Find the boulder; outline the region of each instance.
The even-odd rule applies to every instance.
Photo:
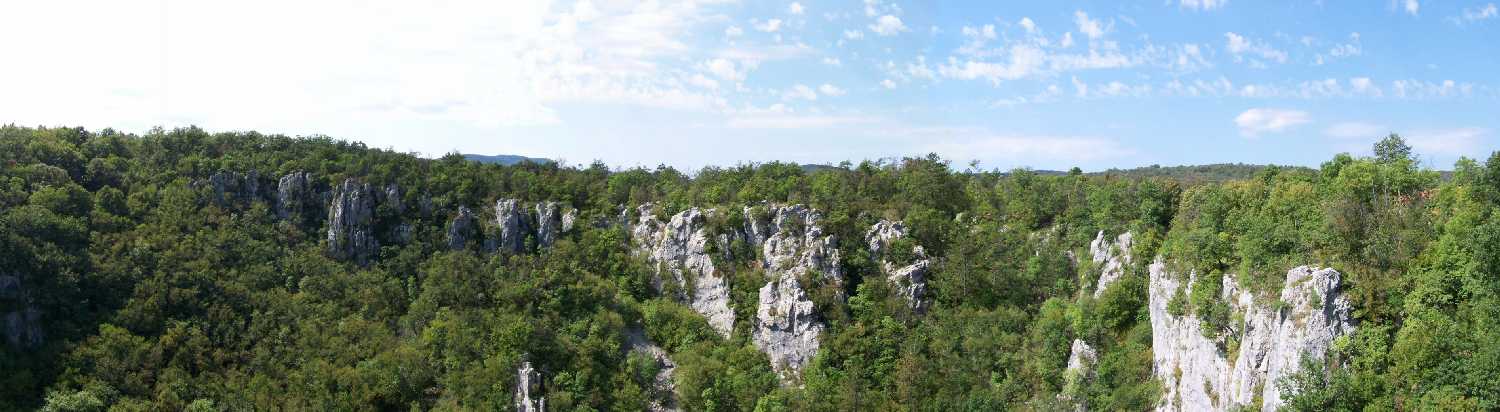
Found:
[[[821,213],[801,205],[779,206],[769,204],[766,215],[760,215],[755,208],[747,209],[745,238],[761,250],[760,262],[770,280],[761,288],[752,337],[756,347],[766,353],[784,385],[796,381],[800,375],[801,369],[817,353],[820,336],[824,327],[800,281],[804,278],[829,284],[842,291],[843,276],[839,254],[834,236],[825,234],[821,225]]]
[[[789,272],[781,272],[776,279],[768,283],[759,290],[759,302],[753,337],[754,345],[769,356],[772,366],[783,383],[796,382],[801,370],[816,354],[820,346],[819,339],[824,327],[819,318],[814,312],[814,306],[799,283],[795,275]]]

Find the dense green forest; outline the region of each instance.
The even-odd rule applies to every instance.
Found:
[[[1289,410],[1497,410],[1500,403],[1500,151],[1484,162],[1461,159],[1444,180],[1394,134],[1376,146],[1372,157],[1337,156],[1316,168],[1257,167],[1247,178],[1220,178],[1240,166],[1159,173],[1060,174],[957,169],[936,155],[811,169],[784,162],[708,168],[689,174],[667,167],[626,169],[534,163],[482,164],[454,154],[433,160],[328,138],[158,129],[138,136],[105,129],[4,127],[0,129],[0,317],[7,341],[0,345],[0,410],[504,410],[531,406],[518,398],[543,397],[549,410],[974,410],[1147,410],[1163,404],[1164,386],[1153,366],[1152,314],[1148,307],[1154,261],[1199,279],[1233,279],[1256,296],[1274,295],[1295,265],[1337,268],[1356,329],[1335,339],[1324,357],[1305,357],[1298,372],[1275,382]],[[815,356],[790,375],[757,345],[770,268],[743,240],[709,244],[733,316],[726,333],[698,311],[691,291],[709,279],[662,282],[662,266],[647,260],[631,222],[665,221],[703,207],[706,234],[729,234],[775,204],[815,208],[833,267],[799,277],[820,332]],[[1197,281],[1171,300],[1173,315],[1194,316],[1230,357],[1240,349],[1242,315],[1219,298],[1221,282]],[[526,206],[549,201],[568,212],[564,230],[516,236],[507,232],[505,199]],[[1091,241],[1132,233],[1129,258],[1105,290]],[[888,267],[930,261],[923,289],[888,281]],[[908,234],[876,250],[867,241],[873,226],[901,221]],[[1075,340],[1091,344],[1094,361],[1086,374],[1068,368]],[[640,349],[646,340],[671,359],[670,383],[657,382],[664,363]]]

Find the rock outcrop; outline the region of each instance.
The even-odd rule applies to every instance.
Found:
[[[211,175],[208,179],[195,182],[195,185],[207,186],[213,191],[212,201],[222,207],[246,205],[260,198],[260,177],[257,171],[252,170],[244,173],[221,170]]]
[[[723,336],[728,337],[732,332],[735,316],[729,305],[729,286],[717,271],[708,252],[710,239],[706,227],[705,217],[716,211],[692,208],[679,213],[664,223],[654,216],[654,205],[646,204],[639,207],[639,220],[634,226],[632,236],[647,259],[656,265],[657,276],[654,281],[657,290],[667,290],[665,282],[672,281],[681,292],[678,298],[708,319],[710,325]],[[671,274],[671,279],[663,279],[662,274]]]
[[[814,303],[810,300],[794,275],[782,274],[760,289],[753,342],[757,348],[766,353],[771,362],[773,370],[777,372],[783,382],[793,381],[808,362],[815,356],[820,345],[818,340],[825,326],[814,312]]]
[[[633,328],[626,331],[626,340],[627,350],[632,353],[640,353],[652,358],[658,370],[650,389],[647,410],[653,412],[672,412],[679,411],[673,378],[676,366],[675,362],[671,360],[664,349],[649,340],[640,328]]]
[[[1175,316],[1168,312],[1168,303],[1181,288],[1190,288],[1197,275],[1190,273],[1185,282],[1166,270],[1166,265],[1159,260],[1151,265],[1149,305],[1153,334],[1154,373],[1164,384],[1164,393],[1157,410],[1227,410],[1241,406],[1273,411],[1283,404],[1276,381],[1297,371],[1303,356],[1322,359],[1335,339],[1352,331],[1351,306],[1341,289],[1341,275],[1333,269],[1302,266],[1289,270],[1278,297],[1281,304],[1258,303],[1251,292],[1240,289],[1232,276],[1224,276],[1221,298],[1230,303],[1231,310],[1242,315],[1243,323],[1232,324],[1220,339],[1210,339],[1201,332],[1199,319],[1192,313]],[[1239,342],[1236,359],[1229,359],[1222,343],[1232,337]]]
[[[460,250],[465,249],[470,242],[478,238],[479,231],[479,218],[467,207],[460,207],[457,215],[451,220],[447,234],[447,242],[449,250]]]
[[[31,300],[30,294],[23,283],[23,279],[19,276],[13,275],[0,275],[0,321],[3,321],[3,335],[7,344],[14,348],[25,348],[38,346],[43,343],[45,335],[42,327],[41,312]]]
[[[495,205],[496,219],[496,226],[498,230],[498,236],[495,240],[495,248],[502,252],[513,253],[519,253],[525,251],[525,240],[532,232],[532,223],[529,215],[517,199],[499,199]]]
[[[925,313],[929,305],[925,299],[926,291],[926,278],[929,272],[930,261],[921,246],[912,246],[910,262],[894,262],[890,260],[892,242],[907,237],[907,229],[901,221],[880,220],[867,231],[865,237],[871,256],[879,261],[888,280],[899,294],[907,300],[910,307],[918,314]]]
[[[368,184],[360,183],[350,177],[334,189],[328,215],[327,244],[327,251],[330,257],[340,260],[351,260],[361,264],[367,263],[377,255],[380,246],[374,234],[373,224],[376,198],[374,192]]]
[[[710,234],[707,220],[723,211],[693,208],[678,213],[665,222],[655,216],[653,204],[637,207],[635,223],[627,225],[640,253],[657,266],[655,285],[660,291],[675,283],[683,291],[678,298],[707,318],[711,326],[725,337],[732,335],[735,315],[730,306],[729,285],[715,267],[715,258],[730,258],[730,246],[741,240],[757,253],[756,262],[769,278],[760,291],[751,335],[753,344],[770,358],[773,368],[785,382],[793,382],[803,366],[817,353],[820,335],[824,328],[802,280],[815,281],[841,290],[843,278],[840,256],[834,236],[823,233],[821,213],[802,205],[760,205],[729,213],[744,213],[743,227],[718,228],[718,233]]]
[[[536,236],[538,247],[549,247],[555,243],[563,231],[563,226],[561,208],[558,203],[549,201],[536,204]]]
[[[782,206],[770,205],[767,214],[762,216],[755,212],[755,208],[747,208],[746,237],[761,249],[761,263],[770,281],[760,289],[756,320],[752,340],[756,347],[769,355],[773,368],[785,383],[795,381],[801,370],[817,352],[823,325],[801,282],[803,278],[831,285],[841,291],[843,276],[835,237],[823,233],[820,212],[801,205]]]
[[[529,361],[525,361],[517,371],[517,384],[514,399],[516,411],[521,412],[545,412],[545,399],[542,395],[542,380],[539,372],[534,369]]]
[[[276,206],[276,212],[279,218],[300,223],[312,214],[315,207],[315,192],[312,187],[312,175],[305,172],[295,172],[282,177],[278,180]]]
[[[1064,385],[1062,393],[1057,396],[1059,400],[1074,407],[1074,410],[1080,412],[1088,410],[1087,398],[1081,393],[1087,382],[1093,379],[1095,375],[1095,366],[1097,362],[1097,354],[1094,348],[1081,339],[1075,339],[1072,343],[1067,366],[1064,372]]]
[[[1092,256],[1092,261],[1101,268],[1100,275],[1096,283],[1095,290],[1093,295],[1096,299],[1101,297],[1108,286],[1119,279],[1123,274],[1127,266],[1131,264],[1132,257],[1133,237],[1130,232],[1122,233],[1112,242],[1106,239],[1103,231],[1099,231],[1096,237],[1090,244],[1090,252]]]

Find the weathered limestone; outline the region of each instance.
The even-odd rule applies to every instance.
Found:
[[[1256,301],[1250,292],[1241,290],[1232,276],[1224,276],[1222,295],[1234,312],[1243,314],[1243,323],[1231,325],[1226,334],[1233,334],[1240,343],[1236,359],[1229,360],[1220,340],[1212,340],[1202,335],[1196,315],[1174,316],[1167,311],[1168,303],[1180,288],[1190,288],[1197,276],[1190,273],[1185,284],[1166,270],[1166,265],[1159,260],[1151,265],[1149,306],[1153,331],[1154,372],[1164,385],[1164,394],[1157,410],[1225,410],[1243,405],[1272,412],[1282,404],[1281,395],[1275,384],[1277,380],[1296,371],[1303,355],[1319,359],[1324,357],[1333,340],[1352,331],[1351,304],[1342,294],[1340,273],[1332,269],[1302,266],[1290,270],[1278,296],[1284,307]],[[1258,405],[1252,404],[1258,396],[1262,402]]]
[[[802,369],[816,354],[819,347],[818,339],[825,328],[814,312],[814,306],[794,276],[784,273],[760,289],[753,341],[756,347],[766,353],[771,361],[773,370],[777,372],[783,382],[794,380]]]
[[[1124,273],[1125,268],[1132,263],[1133,235],[1129,232],[1122,233],[1112,242],[1106,239],[1103,231],[1099,231],[1097,236],[1090,244],[1090,252],[1092,256],[1092,261],[1097,265],[1102,265],[1100,274],[1093,295],[1096,299],[1101,297],[1108,286],[1118,280]]]
[[[539,247],[549,247],[555,243],[563,231],[563,226],[561,210],[558,202],[540,202],[535,206],[536,212],[536,238]]]
[[[773,368],[785,383],[795,381],[804,365],[810,361],[819,348],[819,339],[824,327],[799,279],[808,275],[816,275],[813,279],[841,287],[843,276],[835,238],[824,234],[820,225],[821,213],[801,205],[782,206],[770,205],[765,221],[751,209],[747,209],[747,236],[754,245],[758,242],[762,253],[761,263],[771,280],[760,289],[755,326],[752,337],[753,343],[770,357]]]
[[[304,218],[312,213],[315,206],[314,200],[315,194],[310,183],[313,179],[311,174],[304,172],[295,172],[282,177],[278,180],[276,206],[276,212],[279,218],[300,223]]]
[[[705,217],[712,214],[713,210],[688,209],[672,217],[669,222],[663,223],[653,215],[654,205],[646,204],[639,207],[640,217],[633,231],[633,238],[640,246],[647,259],[656,265],[657,277],[653,280],[658,290],[666,290],[662,273],[672,274],[671,280],[682,290],[683,296],[678,297],[687,302],[693,309],[707,318],[711,327],[727,338],[732,332],[735,316],[729,305],[729,286],[717,271],[708,253],[709,238],[705,225]]]
[[[461,250],[466,248],[469,242],[477,238],[479,231],[479,218],[467,207],[460,207],[457,215],[451,220],[447,234],[448,248],[451,250]]]
[[[329,256],[341,260],[352,260],[361,264],[368,263],[378,253],[379,244],[373,232],[373,222],[375,203],[375,194],[368,184],[360,183],[351,177],[335,188],[329,209],[327,237]]]
[[[525,240],[528,234],[532,234],[532,221],[517,199],[499,199],[495,205],[496,217],[496,223],[499,233],[496,243],[496,248],[502,252],[513,253],[519,253],[525,251]]]
[[[888,259],[892,242],[907,236],[907,229],[901,221],[880,220],[867,231],[865,237],[871,256],[880,261],[888,280],[901,296],[907,299],[909,306],[918,314],[925,313],[929,305],[925,299],[926,291],[926,277],[929,272],[930,261],[921,246],[913,246],[911,262],[893,262]]]
[[[545,412],[545,399],[542,395],[542,380],[539,372],[534,369],[529,361],[523,362],[517,373],[518,377],[516,390],[514,399],[517,412]]]
[[[214,192],[213,199],[214,203],[223,207],[247,204],[260,197],[259,173],[253,170],[243,173],[221,170],[211,175],[208,179],[195,182],[195,185],[203,185],[209,187]]]

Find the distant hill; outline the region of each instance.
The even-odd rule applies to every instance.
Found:
[[[539,164],[549,164],[556,163],[552,160],[543,158],[537,158],[515,155],[492,155],[462,154],[465,159],[481,163],[507,165],[513,165],[525,162],[529,162]]]
[[[1168,178],[1191,182],[1214,182],[1245,179],[1252,177],[1258,172],[1268,167],[1268,165],[1261,165],[1234,163],[1223,163],[1219,164],[1172,166],[1165,167],[1157,165],[1128,169],[1110,169],[1106,171],[1087,173],[1091,175],[1106,175],[1137,178],[1155,177]],[[1309,168],[1296,166],[1280,166],[1283,170],[1296,171],[1313,171]]]

